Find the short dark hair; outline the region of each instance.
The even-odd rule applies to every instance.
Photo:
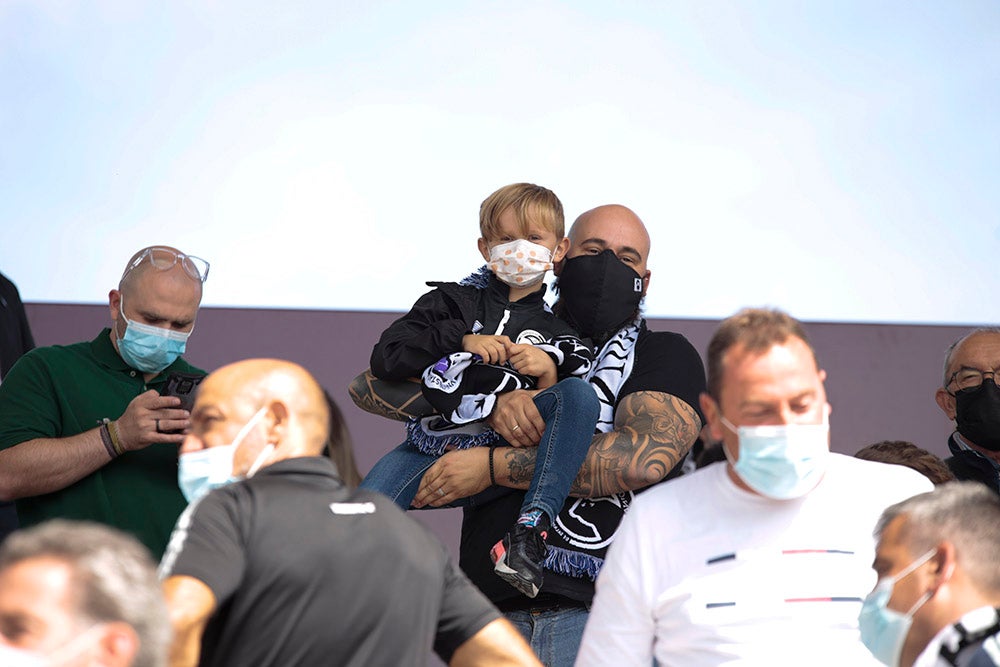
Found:
[[[737,345],[741,345],[749,352],[765,352],[775,345],[783,344],[791,337],[799,338],[809,349],[816,362],[816,354],[801,324],[796,320],[781,310],[768,308],[746,308],[723,321],[711,339],[708,348],[708,377],[707,384],[708,392],[714,399],[719,400],[722,382],[724,356],[727,351]]]
[[[922,474],[937,485],[956,480],[955,477],[944,461],[932,453],[908,441],[881,441],[867,446],[855,453],[855,457],[860,459],[906,466]]]

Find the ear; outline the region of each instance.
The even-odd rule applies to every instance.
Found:
[[[702,392],[699,396],[699,403],[706,420],[706,424],[713,442],[722,442],[724,434],[722,430],[722,425],[719,419],[720,411],[716,402],[707,392]]]
[[[643,297],[646,293],[647,292],[651,276],[651,271],[648,269],[642,279],[643,281]]]
[[[268,416],[271,421],[267,429],[267,442],[270,443],[280,444],[283,440],[288,431],[289,423],[289,410],[285,403],[278,401],[273,401],[269,407]]]
[[[121,312],[121,292],[116,289],[109,290],[109,309],[111,318],[113,322],[117,322]]]
[[[488,263],[490,260],[489,246],[487,242],[484,238],[478,238],[478,247],[481,254],[485,261]]]
[[[552,254],[552,261],[554,265],[557,263],[561,262],[569,248],[570,243],[568,237],[563,237],[556,246]]]
[[[954,421],[956,417],[956,406],[955,397],[950,394],[944,387],[936,389],[935,398],[937,403],[941,409],[946,415],[948,419]]]
[[[954,544],[946,540],[938,544],[936,548],[937,552],[931,560],[935,567],[933,571],[934,579],[934,586],[935,590],[952,579],[957,565],[957,559],[956,550]]]
[[[128,624],[122,621],[108,623],[102,636],[96,647],[99,653],[94,664],[110,667],[127,667],[133,664],[140,647],[140,639],[134,629]]]

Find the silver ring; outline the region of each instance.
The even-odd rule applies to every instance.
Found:
[[[521,428],[520,427],[519,424],[515,423],[511,428],[511,432],[516,431]]]
[[[439,488],[438,491],[439,496],[442,497],[445,495],[443,488]]]
[[[160,424],[160,420],[156,418],[155,423],[155,429],[157,433],[161,433]]]

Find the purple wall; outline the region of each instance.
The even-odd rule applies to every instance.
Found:
[[[814,323],[806,326],[828,375],[827,388],[833,411],[831,418],[833,449],[850,454],[865,445],[883,439],[909,440],[942,456],[946,454],[945,440],[952,429],[934,401],[934,391],[941,381],[944,349],[967,329],[961,327]],[[372,344],[397,314],[364,312],[204,308],[189,346],[188,360],[208,371],[233,361],[253,357],[278,357],[303,364],[329,389],[344,410],[354,438],[359,468],[365,473],[378,457],[402,441],[402,424],[370,415],[353,406],[345,387],[355,375],[366,367]],[[91,338],[110,321],[107,306],[44,304],[25,305],[37,345],[63,344]],[[703,355],[717,322],[704,320],[651,320],[653,330],[672,330],[685,334]],[[461,514],[457,509],[414,513],[456,552]]]

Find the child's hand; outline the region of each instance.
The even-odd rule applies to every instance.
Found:
[[[468,334],[462,337],[462,350],[481,356],[484,363],[495,364],[504,364],[508,358],[505,346],[512,344],[508,336]]]
[[[557,373],[555,363],[547,353],[530,344],[512,344],[506,345],[506,353],[511,366],[521,374],[537,378],[537,388],[543,389],[553,385],[557,380]]]

